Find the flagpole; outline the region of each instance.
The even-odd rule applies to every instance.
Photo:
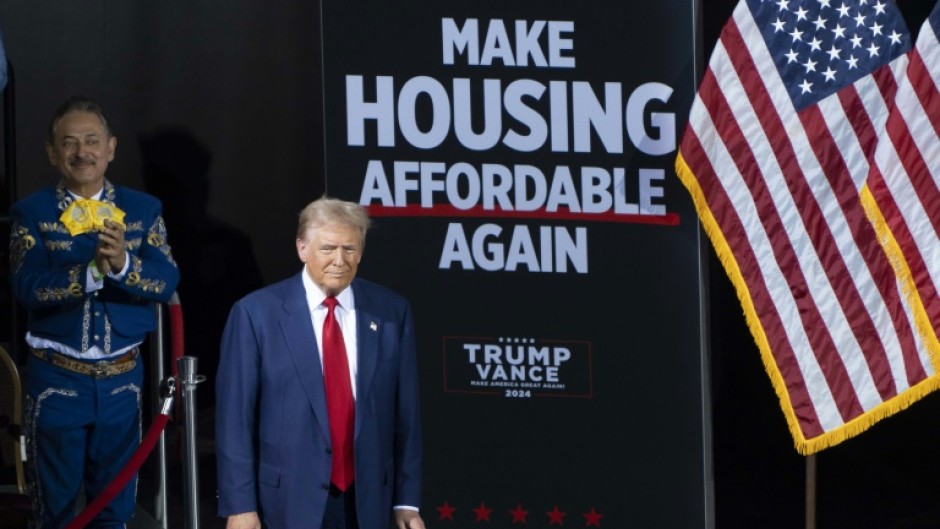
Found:
[[[806,529],[816,529],[816,523],[815,511],[816,507],[816,454],[812,454],[806,457],[806,465],[805,469],[806,479]]]

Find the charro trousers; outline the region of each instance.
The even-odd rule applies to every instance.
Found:
[[[97,378],[72,372],[30,355],[27,366],[26,383],[27,402],[24,414],[30,490],[33,506],[31,529],[61,529],[74,517],[79,496],[83,490],[88,504],[106,487],[125,465],[139,445],[141,438],[141,390],[143,383],[143,367],[139,359],[136,367],[126,373],[104,378]],[[136,477],[131,480],[105,509],[87,525],[87,529],[123,528],[133,515],[136,501]]]

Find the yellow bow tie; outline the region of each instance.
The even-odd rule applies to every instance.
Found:
[[[92,231],[101,231],[104,227],[104,220],[108,219],[122,225],[125,213],[112,204],[96,200],[84,199],[77,199],[60,215],[60,220],[72,236]]]

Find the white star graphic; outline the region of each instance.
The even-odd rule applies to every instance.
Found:
[[[812,41],[809,44],[813,52],[814,51],[820,51],[822,41],[814,37]]]
[[[836,73],[831,67],[827,67],[826,71],[822,73],[824,77],[825,77],[826,81],[830,81],[830,82],[835,80]]]
[[[854,18],[856,22],[856,27],[864,26],[866,17],[860,13],[858,15],[854,17]]]
[[[811,87],[812,87],[812,83],[808,82],[808,80],[804,79],[803,83],[799,85],[802,90],[801,94],[802,93],[810,93],[812,92]]]
[[[873,33],[873,35],[882,35],[882,32],[883,26],[879,24],[876,21],[871,28],[871,30]]]
[[[850,57],[847,61],[848,67],[851,70],[857,68],[857,64],[858,60],[854,55],[850,55]]]
[[[878,56],[879,54],[879,47],[873,43],[869,46],[868,51],[871,57]]]
[[[837,46],[833,44],[831,48],[827,53],[829,56],[831,61],[834,61],[840,59],[841,49],[837,47]]]
[[[856,35],[855,35],[849,40],[853,43],[852,44],[853,49],[861,46],[863,40],[860,36]]]
[[[805,69],[805,73],[808,73],[812,71],[815,72],[816,70],[816,66],[817,62],[810,59],[808,59],[806,63],[803,64],[803,65]]]
[[[900,44],[901,42],[902,35],[896,32],[898,31],[894,30],[893,30],[891,34],[888,37],[894,45],[895,44]]]
[[[779,11],[789,10],[788,6],[789,2],[789,0],[778,0],[777,2],[778,8],[779,6]]]
[[[791,33],[789,33],[792,38],[793,42],[801,41],[802,32],[795,28],[794,29]]]
[[[885,10],[886,4],[882,3],[884,2],[879,1],[874,7],[875,10],[877,14],[885,14]]]
[[[798,53],[794,50],[790,50],[789,52],[784,55],[788,58],[787,64],[792,63],[797,61],[798,57]]]
[[[819,1],[821,8],[830,8],[830,0],[819,0]]]
[[[838,10],[840,14],[840,18],[843,17],[849,17],[849,6],[847,6],[844,2],[839,9],[838,7]]]
[[[780,20],[779,18],[772,24],[775,29],[775,33],[780,32],[785,30],[785,22]]]
[[[796,13],[797,17],[797,21],[804,20],[806,20],[808,11],[806,10],[801,6],[797,11]]]
[[[817,30],[821,30],[826,28],[825,27],[827,20],[822,18],[820,15],[814,22],[813,22],[817,29]]]
[[[835,39],[842,38],[844,38],[845,33],[846,29],[844,28],[839,24],[837,24],[833,29],[832,31]]]

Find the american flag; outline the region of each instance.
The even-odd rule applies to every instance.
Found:
[[[723,29],[695,98],[676,164],[677,172],[692,196],[701,221],[737,291],[749,326],[781,403],[798,452],[808,455],[854,436],[881,419],[904,408],[938,384],[938,366],[931,362],[900,283],[859,200],[879,137],[886,123],[899,77],[905,70],[911,37],[895,4],[882,0],[741,0]]]
[[[940,354],[936,338],[940,331],[940,203],[940,94],[937,87],[940,82],[940,2],[921,28],[904,77],[900,80],[894,107],[881,134],[862,199],[887,251],[896,259],[898,275],[910,286],[907,291],[932,354]]]

